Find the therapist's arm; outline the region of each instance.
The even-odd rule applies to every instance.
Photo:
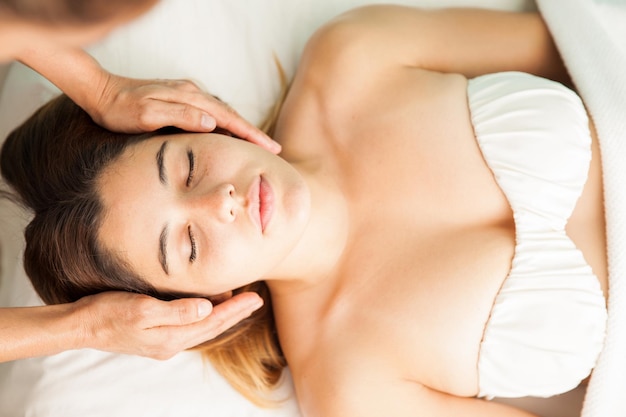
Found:
[[[92,348],[111,352],[137,355],[158,359],[167,359],[182,350],[190,348],[215,337],[248,316],[262,305],[260,297],[253,293],[240,294],[214,307],[205,299],[182,299],[166,302],[142,295],[120,292],[109,292],[83,298],[75,303],[34,307],[12,308],[0,308],[0,362],[38,356],[46,356],[73,349]]]
[[[50,43],[23,50],[18,59],[51,81],[80,106],[99,124],[111,130],[130,133],[152,131],[165,126],[175,126],[188,131],[201,132],[210,132],[217,126],[226,129],[241,138],[257,144],[275,153],[280,152],[280,146],[264,133],[241,117],[230,107],[186,80],[147,80],[133,79],[112,74],[102,68],[96,60],[81,49]]]

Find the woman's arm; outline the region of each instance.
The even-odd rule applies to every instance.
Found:
[[[262,304],[260,296],[250,293],[241,294],[213,308],[206,299],[183,299],[166,302],[142,295],[119,292],[110,292],[84,298],[74,303],[34,307],[0,308],[0,362],[38,356],[50,355],[73,349],[90,348],[119,353],[132,354],[159,359],[167,359],[182,350],[193,347],[216,336],[248,316]]]
[[[569,77],[544,22],[537,13],[510,12],[481,9],[419,9],[402,6],[367,6],[347,12],[330,23],[321,31],[322,35],[337,45],[353,49],[355,54],[370,57],[373,65],[399,64],[443,72],[463,73],[468,78],[487,73],[511,70],[522,71],[568,83]]]
[[[297,397],[303,414],[309,417],[342,417],[346,416],[375,417],[383,416],[404,417],[426,416],[433,417],[538,417],[516,407],[471,397],[451,395],[428,387],[418,382],[415,377],[408,374],[402,350],[397,350],[395,345],[379,335],[376,344],[368,343],[375,338],[366,337],[356,342],[354,337],[328,337],[322,333],[321,340],[330,339],[326,342],[316,344],[315,351],[291,361],[290,367]],[[388,355],[393,350],[398,355]]]
[[[151,131],[166,126],[175,126],[189,131],[208,132],[219,126],[246,140],[260,145],[275,153],[280,152],[280,146],[257,128],[242,118],[231,108],[211,95],[198,88],[194,83],[184,80],[139,80],[114,75],[103,69],[95,59],[81,49],[50,43],[23,50],[18,58],[22,62],[43,75],[63,91],[87,112],[98,123],[111,130],[127,132]]]
[[[502,404],[480,399],[450,395],[402,380],[388,380],[376,375],[375,368],[373,373],[367,358],[362,358],[360,369],[347,378],[337,377],[337,369],[344,371],[345,364],[341,364],[339,368],[325,374],[317,372],[307,376],[309,380],[308,385],[317,384],[317,391],[312,395],[297,393],[301,399],[301,406],[304,414],[313,417],[341,417],[345,416],[376,417],[380,416],[411,417],[419,416],[440,417],[460,416],[467,417],[537,417],[536,415],[517,408]]]

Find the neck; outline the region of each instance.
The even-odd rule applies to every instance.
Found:
[[[349,225],[346,200],[344,195],[336,181],[336,176],[331,174],[333,170],[320,161],[292,164],[302,176],[309,187],[311,198],[311,210],[309,220],[301,239],[284,261],[274,270],[266,280],[274,298],[281,295],[289,295],[311,288],[333,276],[345,247],[347,238]]]
[[[2,50],[0,50],[0,64],[8,62],[19,58],[19,53],[23,46],[22,38],[27,34],[23,32],[22,27],[17,20],[10,20],[8,16],[0,9],[0,45],[2,45]]]

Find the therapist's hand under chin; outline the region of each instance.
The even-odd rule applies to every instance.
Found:
[[[132,133],[151,131],[167,126],[175,126],[184,130],[194,132],[210,132],[219,127],[229,131],[238,137],[259,145],[274,153],[280,153],[280,145],[256,127],[244,119],[233,109],[225,103],[200,89],[196,84],[187,80],[145,80],[128,78],[108,73],[99,91],[98,101],[90,108],[86,109],[97,123],[113,131]]]
[[[168,359],[181,351],[198,345],[217,336],[251,314],[262,305],[262,300],[256,293],[243,293],[233,297],[214,307],[207,300],[195,298],[180,299],[167,302],[143,295],[121,292],[108,292],[86,297],[75,303],[76,310],[82,329],[78,345],[111,352],[137,355],[162,360]]]

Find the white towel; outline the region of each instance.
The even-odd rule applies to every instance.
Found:
[[[609,268],[609,316],[605,344],[587,390],[582,417],[626,417],[626,88],[626,0],[537,0],[539,9],[553,36],[580,95],[584,100],[596,126],[600,142],[604,179]]]

